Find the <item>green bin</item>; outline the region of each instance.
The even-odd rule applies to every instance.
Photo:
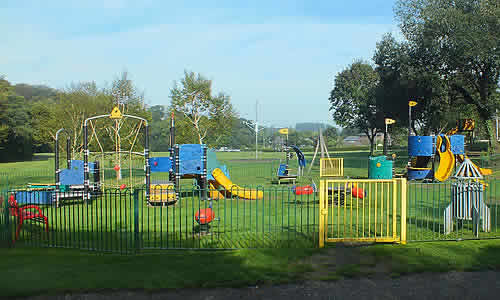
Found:
[[[369,176],[367,176],[371,179],[392,179],[392,177],[393,161],[386,158],[386,156],[379,156],[375,157],[369,157],[369,168],[368,172]]]

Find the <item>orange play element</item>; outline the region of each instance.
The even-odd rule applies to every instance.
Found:
[[[212,208],[204,208],[206,209],[201,209],[196,212],[195,216],[195,220],[201,225],[203,225],[208,224],[214,220],[215,216],[214,212],[213,212]]]
[[[314,192],[314,188],[312,186],[308,185],[306,186],[298,186],[294,188],[294,191],[296,195],[308,195],[313,193]]]
[[[126,184],[122,184],[120,187],[121,190],[125,189],[127,187]]]
[[[351,193],[353,197],[361,199],[364,199],[365,195],[365,193],[364,189],[357,187],[357,185],[356,183],[352,183],[351,185],[350,183],[348,187],[351,188]]]
[[[355,197],[360,199],[364,199],[365,193],[363,189],[361,188],[354,187],[356,188],[352,188],[351,192],[354,198]]]
[[[120,170],[120,166],[118,164],[114,166],[114,170],[118,172]]]

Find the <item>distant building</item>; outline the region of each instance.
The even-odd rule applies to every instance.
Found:
[[[347,136],[347,137],[343,139],[343,144],[346,145],[352,145],[356,146],[369,145],[370,143],[368,137],[364,134],[358,134],[360,135],[351,136]],[[378,133],[376,137],[375,143],[383,143],[383,133]]]

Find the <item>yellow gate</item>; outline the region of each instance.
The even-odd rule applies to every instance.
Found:
[[[384,180],[328,179],[320,181],[320,189],[319,246],[324,247],[324,242],[385,242],[406,243],[406,178]]]
[[[344,176],[344,159],[342,158],[321,158],[320,161],[320,177],[340,177]]]

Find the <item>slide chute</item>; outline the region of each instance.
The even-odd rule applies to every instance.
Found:
[[[221,169],[216,168],[212,171],[212,175],[216,183],[224,188],[225,192],[241,198],[253,200],[262,199],[263,197],[263,191],[252,189],[248,189],[240,187],[232,182],[224,173]]]

